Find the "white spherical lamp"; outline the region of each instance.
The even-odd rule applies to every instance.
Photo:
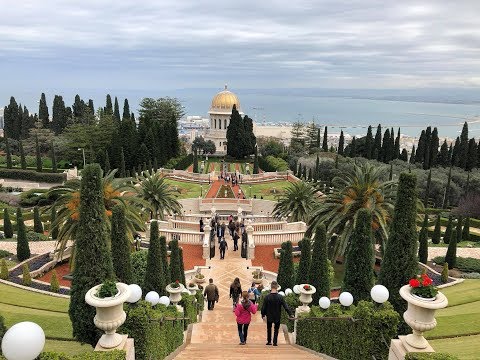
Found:
[[[280,291],[279,294],[280,295],[283,297],[284,295],[285,297],[285,293],[282,291]]]
[[[187,289],[185,287],[182,291],[182,293],[184,293],[190,295],[190,291]]]
[[[331,303],[329,298],[324,296],[319,299],[319,306],[323,309],[328,309]]]
[[[45,334],[42,328],[34,322],[21,322],[12,326],[5,334],[2,341],[1,348],[4,356],[9,360],[33,360],[41,353],[45,344]]]
[[[161,296],[159,300],[159,304],[161,304],[167,306],[170,304],[170,300],[169,297],[165,296]]]
[[[351,293],[347,292],[342,292],[339,297],[340,304],[346,307],[348,307],[353,304],[353,297]]]
[[[160,297],[158,293],[154,291],[151,291],[147,293],[145,297],[145,301],[150,302],[152,306],[158,305]]]
[[[285,295],[289,295],[292,294],[293,291],[289,288],[288,287],[285,291]]]
[[[139,285],[135,284],[130,284],[129,287],[130,291],[130,295],[126,301],[129,303],[134,303],[138,302],[141,298],[142,294],[142,291]]]
[[[295,285],[293,288],[293,292],[296,294],[300,294],[300,285]]]
[[[371,290],[370,295],[371,293],[371,298],[377,303],[381,304],[387,301],[389,297],[389,291],[385,286],[381,285],[375,285]]]

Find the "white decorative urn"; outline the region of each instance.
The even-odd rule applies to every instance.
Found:
[[[123,303],[130,297],[131,291],[128,285],[123,283],[115,283],[119,293],[112,297],[101,298],[97,296],[98,291],[102,285],[102,284],[95,286],[88,291],[85,296],[85,301],[90,305],[96,307],[96,314],[94,318],[94,323],[96,327],[105,332],[99,340],[99,345],[104,348],[109,349],[114,348],[120,345],[123,339],[121,335],[116,333],[117,328],[121,326],[126,321],[126,314],[123,308]]]
[[[193,283],[189,283],[188,288],[189,293],[190,291],[190,295],[196,295],[197,290],[199,290],[198,286],[197,284],[192,282]]]
[[[417,349],[424,349],[428,347],[428,342],[423,336],[423,332],[431,330],[435,328],[437,324],[436,320],[434,316],[437,309],[441,309],[447,307],[448,301],[446,297],[440,292],[436,295],[435,300],[427,299],[424,300],[417,296],[414,297],[411,292],[412,288],[408,285],[404,285],[400,290],[401,297],[408,302],[408,306],[407,310],[403,315],[405,322],[412,328],[413,332],[405,337],[407,344]]]
[[[185,288],[183,284],[179,283],[177,284],[180,286],[176,287],[172,287],[172,283],[168,285],[167,285],[166,289],[169,294],[169,298],[172,304],[176,306],[181,300],[181,294]]]
[[[308,306],[312,301],[312,295],[316,292],[316,288],[314,286],[307,284],[301,284],[300,286],[299,284],[300,295],[299,299],[302,303],[302,307],[303,309],[307,309],[310,307]]]

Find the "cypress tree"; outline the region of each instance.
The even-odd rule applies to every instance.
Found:
[[[114,118],[117,122],[120,122],[120,116],[119,105],[117,97],[115,97],[114,104],[114,110],[113,114]]]
[[[442,206],[444,209],[448,207],[449,205],[450,192],[451,180],[452,170],[452,166],[450,166],[447,182],[447,185],[445,191],[444,200]]]
[[[113,107],[111,98],[110,94],[107,94],[106,97],[106,105],[104,109],[105,116],[106,115],[113,115]]]
[[[307,180],[307,172],[306,165],[303,165],[302,178],[303,180]]]
[[[413,145],[412,149],[412,153],[411,153],[409,162],[410,164],[414,164],[415,163],[416,151],[415,145]]]
[[[36,136],[35,139],[36,161],[36,168],[37,172],[42,172],[43,169],[41,156],[39,143],[38,138],[38,136]]]
[[[157,171],[159,167],[158,166],[158,162],[156,157],[155,157],[153,162],[153,166],[154,172],[158,172]]]
[[[407,162],[408,160],[408,153],[406,149],[402,149],[402,151],[399,157],[400,160]]]
[[[283,289],[289,288],[293,288],[294,284],[293,273],[293,264],[292,243],[289,241],[282,243],[281,247],[280,256],[279,266],[277,274],[277,281]]]
[[[344,155],[344,141],[345,141],[344,137],[343,130],[341,130],[339,141],[338,150],[338,154],[340,155]]]
[[[352,235],[350,237],[350,245],[346,255],[345,270],[345,274],[343,282],[342,291],[347,291],[351,293],[355,301],[366,300],[370,299],[370,291],[374,283],[374,264],[375,260],[374,256],[373,239],[371,226],[372,220],[371,212],[367,209],[361,209],[358,213]]]
[[[432,127],[428,126],[425,133],[425,147],[423,163],[423,169],[425,169],[425,170],[429,168],[430,160],[431,141],[432,133],[431,128]]]
[[[416,207],[417,200],[416,189],[416,176],[411,173],[402,173],[400,176],[397,194],[397,198],[392,222],[390,228],[390,232],[384,256],[379,278],[379,282],[388,288],[390,293],[390,301],[398,313],[401,314],[406,310],[406,304],[399,294],[399,289],[415,276],[418,268],[417,257],[417,247],[418,235],[416,227],[417,208]]]
[[[374,146],[373,151],[376,152],[378,161],[382,161],[382,156],[381,152],[382,148],[382,129],[380,123],[377,127],[377,129],[374,141]],[[373,158],[373,153],[372,156]]]
[[[124,121],[129,120],[131,115],[130,116],[130,111],[128,99],[125,99],[124,102],[123,113],[122,120]]]
[[[468,153],[468,141],[469,143],[468,134],[468,124],[465,120],[465,122],[463,126],[460,138],[459,160],[458,164],[462,169],[466,169],[467,165]]]
[[[477,145],[474,138],[471,138],[468,143],[468,151],[466,165],[465,170],[470,171],[475,168],[477,167]]]
[[[51,161],[52,159],[52,172],[56,173],[57,171],[57,166],[56,155],[54,146],[53,141],[51,145],[52,156]]]
[[[38,117],[39,119],[42,123],[43,127],[47,129],[49,126],[49,113],[45,95],[46,94],[42,93],[41,96],[39,103],[39,108]]]
[[[429,168],[433,166],[437,165],[438,161],[439,143],[438,130],[435,126],[431,135],[430,146],[430,157],[428,167]]]
[[[27,166],[25,154],[24,150],[23,143],[22,141],[19,141],[20,158],[21,164],[21,168],[25,170],[27,169]]]
[[[181,280],[180,281],[182,284],[186,286],[186,281],[184,268],[183,253],[183,249],[179,247],[179,259]]]
[[[427,208],[428,206],[428,202],[430,194],[431,183],[431,179],[432,173],[431,168],[430,170],[427,179],[426,187],[425,192],[424,207]]]
[[[338,164],[339,160],[338,153],[335,157],[335,169],[338,169]]]
[[[419,246],[418,255],[419,261],[425,264],[427,263],[428,259],[428,215],[426,212],[425,215],[423,225],[419,234]]]
[[[448,161],[446,165],[446,166],[450,166],[453,165],[453,151],[452,144],[450,144],[448,152]]]
[[[17,218],[17,259],[21,262],[29,258],[31,254],[28,241],[26,234],[26,228],[23,220],[23,216],[21,210],[21,208],[17,208],[17,214],[16,212]]]
[[[170,275],[168,263],[168,256],[165,236],[161,236],[159,240],[160,240],[160,258],[163,265],[163,274],[165,281],[167,281],[171,278]]]
[[[54,205],[51,210],[50,227],[51,230],[50,233],[52,240],[56,240],[58,236],[58,228],[57,226],[53,227],[53,225],[56,219],[56,208]]]
[[[448,220],[447,226],[444,235],[443,240],[445,244],[449,244],[450,240],[451,241],[453,233],[453,219],[451,214],[450,213]]]
[[[40,216],[39,212],[39,208],[36,206],[34,208],[34,232],[38,233],[43,234],[43,225]]]
[[[460,167],[460,150],[461,148],[460,137],[457,137],[454,144],[452,152],[451,161],[451,163],[453,166]]]
[[[304,238],[299,244],[301,248],[301,253],[299,265],[295,284],[305,284],[309,283],[309,272],[311,260],[311,248],[310,239]]]
[[[367,159],[371,159],[372,158],[374,142],[372,131],[372,128],[369,124],[366,137],[365,148],[365,154],[364,154]]]
[[[312,181],[313,177],[312,176],[312,168],[309,168],[308,173],[307,181],[308,179],[308,181]]]
[[[246,139],[245,129],[243,125],[243,120],[240,115],[237,109],[235,103],[232,109],[232,113],[230,118],[230,122],[226,132],[227,146],[227,154],[237,159],[243,158],[244,146],[244,142]]]
[[[325,225],[321,224],[315,228],[315,235],[311,262],[309,272],[309,283],[316,288],[316,293],[312,295],[313,299],[313,303],[317,304],[320,297],[325,296],[330,298],[330,283],[329,270],[327,246],[326,229]]]
[[[349,156],[353,158],[357,156],[356,138],[355,136],[354,136],[350,145],[350,152]]]
[[[125,215],[125,208],[121,205],[117,205],[112,209],[111,228],[111,242],[112,256],[114,271],[118,281],[128,284],[132,283],[132,269],[130,257],[130,242],[127,236],[127,231],[125,223],[126,220]]]
[[[396,140],[395,138],[394,151],[394,159],[396,159],[400,157],[400,128],[398,128],[397,135]]]
[[[122,146],[121,150],[120,167],[120,178],[124,178],[126,177],[125,160],[124,151]]]
[[[0,279],[4,280],[8,280],[9,274],[8,266],[7,265],[5,259],[1,259],[0,262]],[[1,329],[0,327],[0,336],[2,335],[6,329]],[[0,319],[1,322],[4,319]],[[3,330],[3,333],[2,332]]]
[[[9,140],[6,134],[3,136],[5,136],[6,152],[6,165],[8,169],[11,169],[12,167],[12,162],[11,151],[9,143]]]
[[[171,282],[174,282],[178,280],[180,283],[182,280],[181,268],[180,259],[180,255],[178,242],[177,240],[173,240],[169,242],[170,246],[170,250],[171,252],[170,259],[170,271],[171,279],[170,277]]]
[[[3,220],[4,226],[4,232],[5,238],[13,238],[13,228],[11,222],[9,213],[7,208],[4,208],[4,216]]]
[[[316,144],[316,148],[319,149],[320,149],[320,139],[321,135],[320,132],[320,128],[318,128],[317,131]]]
[[[94,104],[92,99],[89,99],[88,104],[88,109],[91,115],[95,115],[95,109]]]
[[[441,222],[440,215],[437,215],[435,226],[432,238],[432,243],[434,244],[438,244],[440,243],[441,235]]]
[[[109,235],[106,218],[102,182],[102,172],[99,164],[88,164],[82,172],[80,195],[80,215],[75,244],[75,252],[74,267],[69,310],[70,319],[73,327],[73,336],[79,341],[95,346],[102,332],[97,329],[93,321],[96,312],[95,308],[85,303],[85,293],[94,286],[102,283],[106,280],[113,280],[114,276],[111,255],[108,247]]]
[[[161,249],[159,236],[158,223],[156,220],[152,220],[150,224],[150,236],[148,253],[147,258],[147,264],[144,283],[144,292],[155,291],[161,294],[165,294],[166,290],[165,289],[167,279],[165,279],[164,274],[163,264],[161,260]]]
[[[325,126],[323,135],[322,150],[322,151],[327,152],[328,152],[328,149],[327,126]]]
[[[469,229],[470,225],[470,218],[468,217],[466,217],[462,233],[462,240],[465,241],[469,241],[470,233]]]
[[[443,141],[441,148],[440,146],[440,151],[437,157],[436,164],[441,166],[444,167],[448,166],[449,164],[449,148],[446,139],[444,139],[444,143]]]
[[[254,153],[254,159],[253,170],[253,174],[258,174],[259,172],[259,166],[258,155],[258,151],[257,146],[255,146]]]
[[[390,150],[390,130],[388,129],[386,129],[384,134],[382,148],[381,150],[382,154],[382,161],[386,163],[388,163],[392,158],[392,153]]]
[[[109,155],[107,150],[105,150],[105,158],[104,173],[107,174],[110,172],[110,164]]]
[[[319,180],[319,172],[320,168],[319,163],[319,157],[317,153],[317,155],[315,164],[314,179],[315,182]]]
[[[422,130],[418,143],[418,144],[415,157],[415,162],[421,164],[425,163],[424,162],[425,157],[426,141],[426,134],[425,130]]]
[[[456,265],[457,241],[457,236],[452,236],[452,238],[448,245],[448,246],[445,258],[445,262],[448,263],[448,267],[449,269],[453,269]]]
[[[462,232],[463,218],[460,216],[457,221],[455,237],[454,235],[453,238],[456,238],[456,242],[458,243],[462,241]]]
[[[301,178],[302,170],[302,164],[300,163],[298,163],[297,172],[296,171],[296,176],[299,180]]]

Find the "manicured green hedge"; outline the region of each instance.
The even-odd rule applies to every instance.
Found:
[[[158,305],[153,308],[148,302],[141,301],[135,304],[125,304],[125,310],[127,314],[127,319],[118,332],[120,333],[127,334],[134,339],[135,345],[135,355],[137,360],[162,359],[175,350],[183,343],[183,331],[184,329],[183,320],[168,320],[163,318],[175,318],[182,317],[182,314],[178,312],[176,308],[172,306],[166,307],[162,305]]]
[[[71,356],[62,353],[48,352],[41,353],[37,360],[126,360],[126,355],[125,351],[117,350],[112,350],[114,351],[88,352],[77,355]]]
[[[41,173],[31,170],[16,169],[12,169],[0,168],[0,178],[5,178],[23,180],[36,182],[57,183],[63,183],[66,179],[66,174],[62,173]]]
[[[469,257],[468,258],[460,257],[457,256],[456,260],[456,264],[455,267],[459,270],[463,272],[471,272],[480,273],[480,259],[473,258]],[[442,256],[438,256],[433,259],[433,263],[434,262],[438,264],[443,265],[446,259]]]
[[[316,306],[312,307],[310,313],[301,316],[297,323],[296,343],[313,350],[342,360],[387,359],[389,350],[388,345],[391,339],[397,336],[397,327],[401,319],[390,303],[386,303],[380,307],[370,302],[360,301],[357,306],[351,306],[348,310],[344,310],[339,304],[333,304],[325,311]],[[331,320],[317,320],[323,317],[334,317],[339,319]],[[346,320],[345,317],[352,317],[354,321]]]
[[[289,169],[288,163],[284,160],[282,158],[278,158],[271,155],[270,155],[266,157],[258,157],[259,162],[259,166],[262,170],[266,172],[285,171]]]
[[[196,323],[198,318],[198,312],[196,302],[196,296],[192,295],[189,295],[185,293],[182,293],[182,299],[179,304],[179,305],[183,306],[185,313],[184,312],[184,317],[188,318],[184,323],[184,328],[186,329],[188,325],[192,323]]]
[[[205,300],[203,294],[203,290],[198,290],[196,294],[196,297],[198,305],[198,309],[199,311],[203,311],[204,310]]]
[[[0,345],[2,341],[2,339],[4,335],[7,330],[5,325],[4,323],[4,319],[0,314]],[[1,353],[1,347],[0,349],[0,355]]]
[[[409,353],[405,356],[405,360],[458,360],[458,358],[452,355],[443,353]]]
[[[480,242],[480,235],[475,233],[470,232],[469,236],[469,240],[472,241],[476,242]],[[470,227],[480,228],[480,221],[476,219],[470,218]],[[441,225],[442,227],[446,227],[448,223],[448,218],[442,218],[440,219]],[[429,230],[428,233],[430,239],[433,235],[433,230]],[[430,221],[429,223],[429,227],[433,226],[434,225],[434,221]],[[443,228],[441,232],[443,238],[444,232]]]
[[[193,154],[190,154],[186,155],[175,158],[170,159],[164,167],[168,169],[171,169],[184,170],[193,163]]]
[[[285,302],[292,312],[293,315],[297,307],[301,305],[299,298],[299,296],[294,293],[284,296]],[[289,316],[287,312],[282,308],[281,313],[281,323],[286,324],[289,332],[294,332],[294,321],[289,320]],[[260,312],[262,307],[265,296],[270,293],[267,291],[263,291],[258,301],[258,311]]]
[[[133,283],[139,285],[142,289],[144,286],[144,282],[146,270],[147,262],[148,250],[140,250],[134,252],[130,254],[132,269],[132,277]]]

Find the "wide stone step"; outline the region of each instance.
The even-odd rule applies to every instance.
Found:
[[[230,359],[228,360],[261,359],[290,360],[294,360],[323,359],[316,355],[299,349],[293,346],[280,344],[278,347],[268,346],[264,344],[254,344],[248,343],[244,346],[236,344],[236,345],[226,343],[220,344],[190,344],[175,357],[176,360],[206,359],[211,360]]]
[[[222,346],[225,344],[238,344],[239,342],[237,327],[236,323],[200,323],[194,325],[192,329],[191,340],[191,344],[197,344],[208,343],[214,346]],[[266,344],[266,325],[263,323],[252,323],[249,325],[247,341],[252,344]],[[278,337],[278,344],[286,344],[285,336],[282,329],[280,329]]]

